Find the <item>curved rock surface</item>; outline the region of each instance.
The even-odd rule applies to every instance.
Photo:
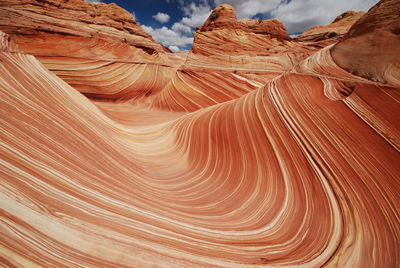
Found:
[[[2,31],[8,33],[22,51],[37,56],[57,56],[64,57],[68,55],[72,57],[111,59],[116,59],[120,60],[149,55],[170,51],[155,42],[151,36],[144,32],[137,23],[130,13],[114,4],[98,4],[88,3],[82,0],[3,0],[0,4],[0,24]]]
[[[0,40],[0,264],[7,267],[358,267],[400,267],[400,127],[397,115],[400,111],[400,87],[393,83],[384,83],[364,77],[339,66],[335,53],[346,53],[339,46],[347,46],[353,37],[347,37],[336,46],[287,41],[288,50],[277,54],[274,60],[262,65],[255,55],[246,58],[250,61],[230,66],[219,58],[191,52],[188,56],[202,59],[196,64],[189,60],[172,73],[171,78],[159,92],[127,102],[102,102],[87,98],[50,70],[34,56],[19,51],[6,34],[0,33]],[[384,0],[369,12],[381,13],[380,8],[387,8]],[[151,83],[148,76],[159,76],[150,70],[142,79]],[[364,34],[354,35],[355,39],[374,33],[369,28]],[[375,42],[385,44],[386,40],[377,34]],[[390,65],[390,59],[383,54],[379,57]],[[392,68],[392,77],[399,77],[400,73]],[[354,63],[363,60],[355,53]],[[385,16],[389,18],[394,14],[386,10]],[[390,23],[376,29],[388,29]],[[113,82],[116,74],[111,73],[109,77]]]
[[[355,74],[371,80],[377,81],[398,87],[400,86],[400,79],[399,75],[400,69],[400,4],[399,0],[383,0],[375,6],[353,26],[345,36],[343,41],[339,42],[332,50],[332,55],[336,63],[343,68]]]
[[[331,41],[337,41],[337,39],[343,37],[346,34],[353,24],[357,22],[357,21],[366,13],[362,11],[358,12],[352,11],[348,11],[336,17],[334,21],[330,24],[322,26],[316,26],[311,28],[300,35],[296,39],[300,41],[319,41],[329,39],[336,39]]]
[[[193,46],[186,58],[185,63],[180,67],[171,81],[160,93],[150,100],[146,100],[152,107],[176,111],[192,111],[219,103],[235,99],[259,87],[274,78],[291,69],[302,60],[328,44],[309,45],[309,43],[293,42],[287,33],[282,23],[276,19],[262,21],[252,20],[237,21],[233,6],[224,4],[214,10],[204,24],[196,29]]]
[[[9,35],[22,51],[37,57],[45,66],[78,90],[92,97],[107,99],[119,99],[140,97],[148,92],[158,92],[169,80],[171,70],[179,66],[183,59],[176,57],[166,48],[158,44],[146,33],[139,26],[130,13],[114,4],[94,4],[85,2],[81,0],[66,1],[60,0],[5,0],[0,2],[0,29]],[[153,76],[154,72],[163,74],[156,81]]]

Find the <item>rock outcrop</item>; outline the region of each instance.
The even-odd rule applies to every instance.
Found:
[[[84,58],[119,59],[128,59],[141,55],[149,55],[169,52],[167,48],[155,43],[151,36],[144,32],[137,23],[130,13],[114,4],[106,4],[102,3],[96,4],[90,3],[80,0],[5,0],[0,3],[0,29],[9,35],[22,51],[37,56],[67,56]]]
[[[196,29],[193,46],[186,59],[185,63],[178,70],[172,80],[159,95],[155,95],[153,99],[149,102],[152,107],[161,108],[178,111],[193,111],[208,106],[235,99],[246,94],[285,72],[290,70],[303,59],[324,46],[312,46],[304,45],[299,42],[292,42],[280,20],[274,19],[261,21],[255,20],[238,21],[232,6],[224,4],[214,10],[204,24]]]
[[[264,20],[250,20],[238,21],[235,14],[233,7],[227,4],[223,4],[214,10],[204,24],[196,29],[192,51],[197,54],[211,55],[221,53],[232,55],[242,54],[251,55],[268,55],[266,49],[275,47],[282,44],[286,41],[291,39],[288,35],[284,26],[278,19]]]
[[[187,58],[197,56],[201,61],[197,64],[189,61],[173,71],[167,83],[156,91],[125,102],[115,101],[102,102],[85,96],[72,87],[67,75],[47,69],[42,59],[19,50],[8,35],[0,32],[0,262],[5,267],[297,267],[400,267],[400,127],[397,115],[400,111],[400,87],[395,83],[400,74],[390,61],[395,55],[380,48],[393,48],[386,42],[395,41],[399,1],[384,0],[368,12],[338,44],[321,48],[321,43],[281,40],[288,49],[273,56],[260,56],[242,51],[240,56],[248,61],[229,66],[215,55],[208,56],[191,51]],[[101,67],[94,79],[104,76],[110,83],[122,80],[117,76],[127,73],[145,89],[164,76],[160,63],[149,64],[124,65],[125,72],[115,73]],[[345,56],[353,60],[353,66],[365,72],[372,70],[359,64],[374,51],[363,43],[364,52],[347,53],[355,43],[370,39],[377,52],[371,62],[382,60],[374,69],[383,68],[391,74],[375,70],[369,78],[347,70]],[[86,69],[82,57],[74,69]],[[386,80],[370,79],[383,73]],[[276,63],[284,57],[285,69]],[[163,55],[162,48],[150,61]],[[270,60],[262,66],[260,58]]]
[[[300,35],[296,39],[300,41],[320,41],[330,39],[335,39],[332,41],[336,41],[345,35],[354,23],[355,23],[366,13],[362,11],[357,12],[353,11],[348,11],[336,17],[334,21],[330,24],[322,26],[316,26],[311,28]]]
[[[345,36],[343,40],[337,44],[332,50],[332,56],[337,64],[350,72],[368,79],[379,82],[398,87],[400,86],[400,15],[400,1],[396,0],[383,0],[370,9],[368,13],[355,23]]]
[[[237,30],[241,30],[249,33],[264,34],[268,35],[275,38],[283,40],[289,40],[291,39],[288,35],[284,26],[278,19],[260,20],[248,20],[238,21],[233,6],[226,4],[224,4],[216,8],[215,8],[206,21],[202,27],[198,27],[197,31],[204,32],[210,31],[214,31],[218,29]]]
[[[183,59],[176,57],[166,48],[158,44],[146,33],[139,26],[130,13],[114,4],[94,4],[85,2],[81,0],[22,0],[5,0],[0,2],[0,30],[6,32],[22,51],[35,56],[48,68],[75,88],[91,97],[105,99],[129,99],[141,97],[146,94],[159,91],[169,80],[174,68],[179,66]],[[157,72],[161,74],[156,81],[152,72]]]

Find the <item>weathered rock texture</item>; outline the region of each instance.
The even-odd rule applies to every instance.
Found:
[[[193,46],[186,59],[185,63],[178,70],[170,83],[157,95],[150,102],[152,107],[180,111],[192,111],[222,102],[235,99],[261,86],[282,73],[290,70],[303,59],[321,49],[321,45],[311,46],[297,42],[292,42],[282,23],[275,19],[262,21],[252,20],[238,21],[232,6],[224,4],[213,11],[203,26],[197,28],[195,33]]]
[[[336,17],[334,21],[330,24],[322,26],[316,26],[311,28],[300,35],[296,39],[300,41],[319,41],[329,39],[337,39],[342,37],[346,34],[353,24],[357,22],[357,21],[366,13],[362,11],[358,12],[352,11],[348,11]]]
[[[192,48],[193,53],[208,55],[221,53],[231,55],[243,54],[250,55],[264,55],[269,54],[265,49],[275,47],[278,45],[284,44],[284,40],[288,40],[292,39],[288,35],[284,26],[279,20],[275,19],[261,21],[253,20],[237,21],[233,7],[227,4],[224,4],[214,10],[206,21],[204,25],[196,29],[195,38]]]
[[[400,5],[398,0],[386,0],[380,2],[375,6],[354,25],[345,36],[343,41],[339,42],[332,50],[332,55],[336,63],[341,67],[355,74],[371,80],[377,81],[400,87],[400,79],[399,75],[400,69]]]
[[[108,59],[130,59],[136,56],[149,55],[167,52],[167,48],[155,43],[151,36],[144,32],[136,22],[130,13],[114,4],[107,5],[103,3],[95,4],[85,2],[81,0],[21,0],[3,0],[0,4],[0,26],[3,31],[9,34],[22,51],[37,56],[51,56]]]
[[[247,62],[236,72],[217,58],[200,54],[189,53],[202,59],[198,66],[188,62],[174,71],[170,81],[158,93],[129,102],[100,102],[87,98],[39,62],[36,57],[20,52],[5,34],[0,34],[0,263],[6,267],[321,267],[400,267],[400,129],[398,117],[400,110],[400,87],[390,80],[390,85],[352,73],[336,64],[345,57],[353,57],[345,48],[368,36],[376,38],[373,43],[386,45],[387,30],[393,26],[383,23],[369,27],[368,18],[363,25],[361,20],[341,43],[322,48],[309,42],[288,43],[290,52],[277,53],[276,58],[293,56],[295,64],[273,67],[278,60],[264,64]],[[393,18],[400,1],[388,1],[394,7],[390,13],[386,2],[381,2],[364,17],[384,13],[387,20]],[[136,70],[136,78],[153,83],[160,74],[155,71]],[[392,58],[380,50],[381,67],[390,64]],[[355,53],[354,58],[357,67],[362,55]],[[399,77],[398,69],[392,69],[391,77]],[[109,73],[108,79],[115,82],[117,74]],[[302,55],[295,59],[296,48]],[[373,36],[374,31],[385,34]]]
[[[80,91],[92,97],[118,99],[139,97],[148,92],[156,92],[168,82],[173,66],[179,66],[179,58],[174,57],[168,49],[158,44],[146,33],[138,25],[130,13],[114,4],[95,4],[87,3],[82,0],[67,1],[59,0],[5,0],[0,2],[0,30],[8,33],[21,50],[28,54],[35,55],[49,70],[53,71],[71,85]],[[156,80],[152,80],[154,71],[164,73]],[[146,79],[139,79],[139,75],[148,74],[141,77]],[[168,68],[168,64],[174,65]]]

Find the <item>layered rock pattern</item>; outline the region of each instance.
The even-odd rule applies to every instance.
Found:
[[[324,40],[333,39],[328,41],[334,42],[345,35],[354,23],[355,23],[366,13],[362,11],[358,12],[352,11],[348,11],[336,17],[334,21],[330,24],[321,26],[316,26],[311,28],[300,35],[296,39],[300,41],[311,41],[315,42]]]
[[[287,44],[291,39],[288,35],[284,26],[279,20],[275,19],[260,21],[253,20],[237,21],[233,7],[227,4],[224,4],[214,10],[209,17],[203,26],[196,28],[195,39],[192,48],[192,52],[208,56],[219,54],[235,56],[236,55],[257,55],[259,56],[268,55],[274,52],[268,50],[280,46],[285,48]]]
[[[400,263],[400,190],[399,171],[400,127],[396,116],[400,111],[399,86],[393,80],[381,81],[361,76],[340,66],[349,41],[391,27],[389,22],[385,27],[369,28],[362,34],[350,35],[335,46],[331,45],[321,49],[297,43],[301,55],[290,65],[270,71],[271,65],[245,65],[235,72],[226,64],[217,65],[218,60],[209,55],[210,66],[206,66],[206,55],[196,55],[203,60],[197,65],[189,61],[173,73],[171,81],[155,95],[144,96],[132,102],[100,102],[89,99],[52,72],[35,57],[19,51],[6,34],[0,34],[0,147],[0,217],[0,263],[7,267],[319,267],[398,267]],[[388,0],[380,3],[370,11],[392,18],[386,3],[399,4]],[[347,54],[356,64],[364,60],[360,54]],[[398,78],[400,73],[392,68],[391,77]],[[296,55],[294,48],[288,55]],[[380,60],[387,59],[382,53]]]
[[[202,27],[197,28],[194,37],[194,42],[191,50],[187,56],[185,63],[179,68],[172,80],[164,89],[149,102],[152,107],[177,111],[192,111],[219,103],[235,99],[257,88],[285,72],[289,71],[303,59],[319,50],[325,45],[312,45],[292,41],[281,22],[275,19],[261,21],[255,20],[238,21],[232,6],[224,4],[213,11]]]
[[[148,92],[160,90],[167,82],[163,77],[172,75],[170,70],[177,67],[183,59],[175,56],[166,48],[154,42],[150,35],[144,32],[136,22],[130,13],[114,4],[95,4],[87,3],[82,0],[65,1],[57,0],[47,0],[43,1],[35,0],[8,0],[0,2],[0,29],[8,34],[23,52],[36,56],[45,66],[78,90],[93,97],[105,99],[133,98],[142,96]],[[158,80],[152,80],[150,73],[163,73]]]

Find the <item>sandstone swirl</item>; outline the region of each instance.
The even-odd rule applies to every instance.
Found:
[[[356,23],[341,42],[324,47],[282,37],[266,30],[272,24],[279,25],[278,21],[267,21],[254,32],[245,27],[259,22],[238,22],[226,4],[215,11],[228,10],[229,16],[209,19],[196,33],[195,43],[185,62],[176,63],[172,54],[146,37],[147,43],[158,52],[147,56],[133,42],[128,49],[140,54],[140,63],[126,62],[126,71],[117,71],[129,79],[134,76],[143,83],[153,83],[157,68],[165,68],[170,75],[150,96],[140,92],[149,86],[142,84],[125,95],[127,102],[101,102],[98,98],[114,99],[112,82],[121,83],[117,73],[109,73],[109,88],[93,88],[94,94],[82,95],[91,92],[90,79],[76,83],[80,67],[85,71],[84,55],[74,63],[71,77],[52,67],[45,56],[25,51],[23,36],[1,25],[11,36],[0,33],[0,209],[0,264],[7,267],[297,267],[400,267],[400,136],[398,115],[400,106],[398,58],[385,57],[385,47],[398,56],[399,48],[382,38],[389,35],[396,43],[394,25],[399,22],[395,7],[400,5],[399,1],[383,0]],[[347,52],[358,40],[377,33],[375,42],[382,49],[372,59],[380,62],[375,68],[358,69],[364,61],[364,54]],[[215,41],[228,27],[219,28],[218,23],[232,25],[230,35],[242,35],[247,38],[237,55],[228,48],[225,54],[211,42],[206,55],[207,37]],[[366,27],[374,14],[382,14],[389,21],[373,27]],[[41,5],[17,6],[22,13],[40,13]],[[67,66],[75,57],[60,55],[60,60],[54,63]],[[245,45],[253,43],[255,53]],[[208,28],[207,22],[214,21],[214,27]],[[271,54],[263,47],[278,51]],[[139,66],[156,69],[139,70]],[[104,75],[92,76],[99,81]],[[383,72],[380,66],[389,66]],[[349,66],[348,57],[354,64]]]
[[[5,0],[0,2],[0,29],[10,35],[22,51],[35,56],[50,70],[81,92],[89,96],[104,99],[119,99],[139,97],[149,92],[160,90],[169,79],[172,71],[183,59],[174,55],[166,48],[154,42],[152,38],[141,29],[130,13],[114,4],[93,4],[87,3],[82,0],[65,1],[59,0]],[[146,92],[142,92],[144,88],[148,88]],[[159,74],[156,79],[154,73]]]

